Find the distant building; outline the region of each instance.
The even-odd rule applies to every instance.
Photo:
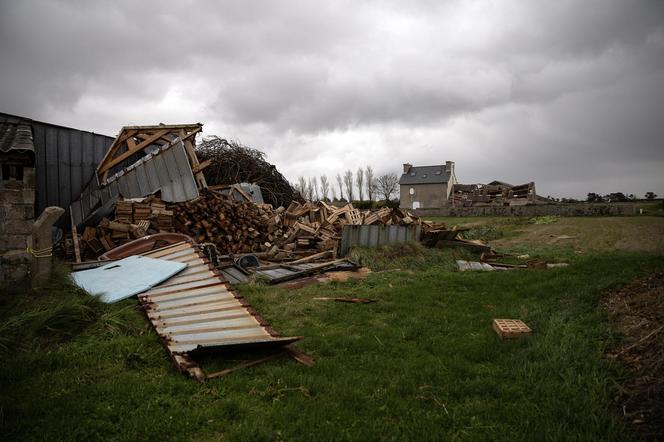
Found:
[[[450,161],[446,161],[445,165],[421,166],[414,166],[408,163],[403,164],[403,173],[399,181],[400,187],[400,207],[409,209],[428,208],[438,208],[446,206],[450,203],[451,194],[453,187],[457,182],[454,169],[454,162]]]

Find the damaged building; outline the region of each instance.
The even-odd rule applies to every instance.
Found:
[[[78,198],[83,188],[92,179],[96,167],[115,138],[89,132],[47,123],[9,114],[0,113],[0,162],[1,166],[0,191],[0,282],[25,279],[30,269],[31,232],[32,223],[47,206],[69,207],[70,203]],[[63,216],[59,222],[62,226],[67,216]]]
[[[455,165],[453,161],[446,161],[445,165],[421,166],[414,166],[409,163],[403,164],[403,173],[399,181],[400,189],[400,207],[406,209],[437,208],[446,206],[450,204],[450,198],[453,187],[457,182],[454,169]]]
[[[444,165],[420,166],[414,166],[409,163],[403,164],[403,173],[399,181],[400,189],[400,207],[406,209],[427,209],[453,207],[530,205],[544,200],[536,195],[534,182],[518,185],[513,185],[503,181],[493,181],[487,184],[462,184],[458,182],[455,172],[455,163],[447,160]]]

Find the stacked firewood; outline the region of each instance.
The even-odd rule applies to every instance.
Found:
[[[80,235],[79,247],[81,255],[86,258],[93,259],[104,253],[132,240],[151,234],[162,232],[173,232],[173,212],[166,209],[166,204],[157,197],[150,197],[139,201],[131,200],[121,200],[117,202],[113,219],[103,218],[96,227],[92,226],[86,226]]]
[[[219,250],[225,253],[245,253],[265,249],[283,232],[271,218],[275,215],[267,205],[259,206],[252,203],[239,202],[213,191],[204,191],[196,200],[175,204],[171,206],[174,213],[174,227],[176,231],[187,234],[199,243],[211,242],[215,244]]]
[[[322,252],[331,252],[334,257],[339,247],[344,225],[404,225],[419,224],[425,233],[440,228],[437,224],[422,220],[405,210],[385,208],[361,211],[348,204],[340,208],[322,201],[304,203],[292,202],[287,208],[279,207],[275,209],[269,204],[256,204],[252,202],[242,202],[216,191],[206,190],[196,200],[168,205],[155,196],[139,200],[121,200],[116,203],[114,217],[105,218],[96,226],[87,226],[80,235],[80,254],[86,259],[94,259],[105,252],[132,240],[154,233],[175,231],[189,235],[198,243],[213,243],[221,253],[262,253],[265,257],[276,260],[308,256]]]
[[[337,251],[344,225],[382,224],[387,225],[399,225],[420,224],[424,232],[440,227],[434,223],[421,220],[409,212],[385,207],[377,210],[360,211],[349,204],[339,208],[324,202],[291,203],[287,208],[281,207],[274,209],[268,204],[255,204],[236,200],[212,191],[206,191],[196,200],[172,205],[175,231],[192,236],[198,243],[213,242],[222,253],[237,253],[262,252],[275,259],[284,259],[288,257],[307,255],[323,251]]]

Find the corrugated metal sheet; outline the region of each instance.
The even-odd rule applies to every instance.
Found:
[[[188,161],[184,145],[178,138],[176,141],[159,149],[155,152],[144,156],[140,160],[108,178],[106,186],[100,188],[95,178],[82,193],[81,198],[70,205],[75,224],[79,225],[97,208],[105,205],[120,195],[127,198],[140,198],[161,190],[161,199],[170,202],[179,202],[194,199],[199,195],[195,179]]]
[[[180,202],[194,199],[199,195],[197,186],[186,153],[184,145],[181,140],[177,139],[172,143],[165,146],[154,152],[143,157],[135,163],[107,179],[109,187],[116,180],[123,197],[136,198],[146,196],[161,189],[161,199],[170,202]]]
[[[234,284],[249,282],[251,275],[255,275],[265,280],[270,284],[288,281],[300,277],[308,276],[307,270],[315,270],[315,273],[329,271],[357,270],[358,266],[354,263],[344,260],[336,260],[328,263],[306,263],[290,265],[284,262],[281,266],[264,269],[259,268],[252,269],[252,273],[244,273],[238,268],[233,266],[229,266],[219,269],[226,279]]]
[[[245,300],[234,292],[227,283],[209,264],[195,246],[186,242],[177,244],[143,255],[149,257],[187,263],[188,267],[177,275],[152,289],[139,295],[139,300],[152,324],[172,356],[187,355],[200,350],[206,350],[243,345],[273,345],[282,346],[301,339],[300,337],[282,337],[268,326],[265,322],[249,305]]]
[[[419,241],[421,233],[421,229],[419,225],[347,225],[343,227],[340,251],[340,255],[345,256],[350,248],[354,246],[373,247],[378,247],[398,242],[411,241]]]
[[[0,121],[20,121],[31,126],[35,156],[35,180],[36,194],[35,215],[40,214],[46,206],[56,206],[68,208],[72,201],[76,200],[93,176],[96,166],[112,143],[115,138],[86,131],[50,124],[12,115],[0,113]],[[59,219],[58,225],[63,225],[69,218],[67,214]]]

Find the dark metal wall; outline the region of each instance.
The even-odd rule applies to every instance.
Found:
[[[36,196],[35,213],[37,217],[46,206],[57,206],[67,209],[72,201],[76,200],[92,177],[97,165],[101,160],[115,138],[107,136],[51,124],[35,121],[29,119],[0,113],[0,120],[20,118],[30,124],[32,128],[35,157],[35,176]]]

